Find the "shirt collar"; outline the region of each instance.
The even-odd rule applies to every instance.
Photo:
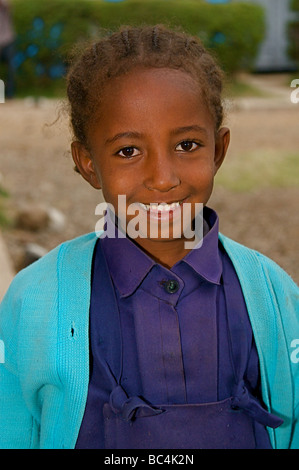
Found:
[[[118,290],[121,296],[127,296],[132,294],[137,288],[155,264],[155,261],[142,251],[139,246],[121,232],[122,236],[118,237],[118,229],[111,220],[109,216],[106,216],[106,232],[110,236],[100,237],[104,254],[112,279]]]
[[[140,247],[127,237],[107,237],[101,238],[102,249],[107,262],[112,279],[121,296],[129,296],[135,291],[156,263],[155,261],[142,251]],[[222,269],[221,261],[218,249],[218,231],[219,223],[217,214],[211,209],[204,207],[204,219],[208,225],[208,233],[205,234],[200,248],[191,250],[184,258],[177,263],[172,268],[175,272],[181,263],[185,263],[208,282],[219,284],[221,279]],[[106,217],[106,232],[111,234],[113,230],[117,231],[117,229],[109,217]]]
[[[191,250],[184,258],[177,263],[186,263],[196,272],[202,277],[209,282],[217,284],[220,284],[222,272],[222,264],[219,251],[218,239],[219,229],[219,219],[217,213],[213,210],[205,206],[204,211],[204,219],[209,227],[209,231],[204,235],[201,247],[200,248]]]

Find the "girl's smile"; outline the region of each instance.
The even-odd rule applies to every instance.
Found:
[[[105,200],[116,208],[118,195],[126,195],[127,205],[135,204],[150,217],[161,219],[168,217],[172,223],[185,202],[192,206],[192,218],[196,216],[195,203],[207,204],[212,192],[214,177],[224,158],[229,142],[229,131],[226,127],[215,132],[215,124],[196,81],[187,73],[179,70],[163,68],[135,68],[127,74],[115,78],[105,87],[98,115],[88,131],[88,149],[78,142],[72,144],[73,158],[82,175],[95,188],[102,189]],[[182,225],[180,238],[173,238],[171,228],[169,238],[142,238],[134,240],[154,258],[167,265],[171,265],[185,255],[183,229]],[[134,216],[128,214],[127,223]]]
[[[147,212],[149,218],[152,219],[165,220],[169,220],[173,219],[181,214],[181,210],[182,202],[174,202],[170,203],[153,203],[147,204],[139,203],[140,208]]]

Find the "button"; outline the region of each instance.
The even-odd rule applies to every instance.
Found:
[[[178,281],[174,280],[167,280],[169,281],[165,281],[164,286],[165,291],[168,293],[172,294],[176,293],[179,289],[179,285]]]

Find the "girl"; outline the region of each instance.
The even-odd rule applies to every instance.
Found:
[[[110,209],[105,232],[89,234],[63,244],[17,275],[1,305],[0,337],[5,346],[5,363],[0,366],[1,447],[18,448],[194,449],[199,448],[297,448],[299,444],[298,411],[298,366],[292,347],[299,336],[298,289],[288,275],[269,259],[230,240],[218,232],[218,216],[207,205],[212,192],[214,177],[224,159],[229,143],[229,130],[222,126],[223,112],[221,100],[222,74],[215,61],[196,38],[157,26],[122,29],[89,47],[72,66],[68,75],[68,96],[73,133],[72,154],[77,170],[95,189],[101,189]],[[192,249],[187,243],[188,210],[193,224],[202,215],[201,235]],[[140,213],[140,230],[131,230],[135,214],[132,207]],[[118,206],[119,195],[125,202],[121,211]],[[161,228],[167,221],[167,237]],[[154,222],[158,230],[150,232]]]

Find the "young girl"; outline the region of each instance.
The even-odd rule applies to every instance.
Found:
[[[89,234],[63,244],[17,275],[1,304],[0,337],[5,347],[5,362],[0,365],[0,447],[5,448],[211,449],[299,448],[298,408],[299,365],[294,348],[299,337],[298,288],[283,270],[266,257],[234,242],[218,232],[218,216],[207,204],[212,191],[214,177],[224,159],[229,143],[229,130],[222,126],[223,114],[221,99],[222,74],[215,61],[197,39],[159,26],[123,29],[90,46],[71,67],[68,77],[68,94],[74,137],[72,152],[77,171],[96,189],[101,189],[111,210],[105,232]],[[202,234],[192,249],[187,243],[188,208],[194,226],[198,216],[203,215]],[[132,209],[139,211],[142,230],[132,230],[135,213]],[[161,227],[166,220],[169,229],[167,237]],[[125,202],[122,210],[118,207],[119,195]],[[156,223],[156,232],[149,231]]]

